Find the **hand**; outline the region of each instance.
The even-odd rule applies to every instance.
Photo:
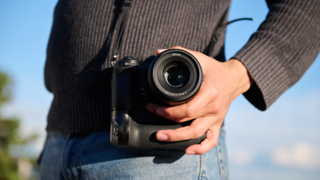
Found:
[[[179,141],[197,138],[206,132],[206,139],[200,144],[192,145],[187,148],[185,152],[190,155],[195,154],[203,154],[216,146],[218,140],[220,128],[231,103],[236,97],[248,90],[251,85],[251,80],[245,67],[239,60],[234,59],[224,62],[220,62],[199,52],[194,51],[179,47],[173,47],[172,49],[182,49],[194,55],[201,65],[203,73],[203,80],[202,85],[197,94],[189,102],[176,106],[161,106],[150,103],[146,106],[147,110],[157,115],[176,122],[180,123],[194,119],[190,126],[179,128],[175,130],[161,130],[157,132],[156,136],[159,141]],[[165,50],[158,50],[157,53],[158,54]]]

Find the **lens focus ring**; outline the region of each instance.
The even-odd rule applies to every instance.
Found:
[[[196,94],[200,87],[202,82],[202,72],[201,67],[198,61],[189,53],[185,51],[177,49],[165,51],[157,56],[152,62],[149,68],[147,77],[148,81],[148,85],[151,92],[156,98],[160,103],[170,105],[175,105],[183,103],[189,100]]]

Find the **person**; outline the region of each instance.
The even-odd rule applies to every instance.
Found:
[[[169,48],[186,50],[195,56],[200,63],[203,71],[203,82],[199,91],[193,99],[186,103],[178,106],[161,106],[151,103],[146,106],[147,110],[157,115],[179,123],[195,119],[189,126],[174,130],[162,130],[156,133],[157,140],[171,142],[192,139],[206,132],[206,139],[200,144],[189,146],[185,151],[171,150],[163,150],[123,149],[112,146],[109,141],[110,117],[110,86],[113,56],[123,16],[123,1],[97,0],[86,1],[80,0],[59,0],[55,8],[54,20],[48,45],[45,69],[45,82],[47,89],[55,95],[48,115],[47,129],[48,134],[40,162],[40,179],[228,179],[228,165],[225,142],[225,133],[222,127],[225,116],[232,101],[242,93],[258,109],[265,110],[286,90],[299,80],[318,55],[320,47],[320,12],[320,2],[316,0],[305,1],[301,0],[266,0],[270,12],[265,20],[243,48],[236,53],[230,60],[224,62],[223,52],[224,46],[225,28],[220,33],[210,57],[202,53],[207,48],[215,28],[227,21],[230,1],[206,0],[200,2],[196,0],[159,1],[141,0],[132,2],[121,40],[117,60],[129,55],[143,61],[147,60]]]

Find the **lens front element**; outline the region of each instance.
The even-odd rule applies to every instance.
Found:
[[[190,73],[188,69],[185,65],[180,62],[174,62],[169,64],[164,68],[164,72],[163,73],[165,77],[167,83],[172,87],[181,87],[187,84],[189,80]]]

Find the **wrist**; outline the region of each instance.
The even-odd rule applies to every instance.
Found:
[[[234,81],[237,85],[236,92],[237,92],[237,96],[244,93],[249,90],[253,81],[248,72],[246,68],[242,62],[236,59],[230,59],[230,60],[226,62],[229,66],[231,75],[234,77]]]

